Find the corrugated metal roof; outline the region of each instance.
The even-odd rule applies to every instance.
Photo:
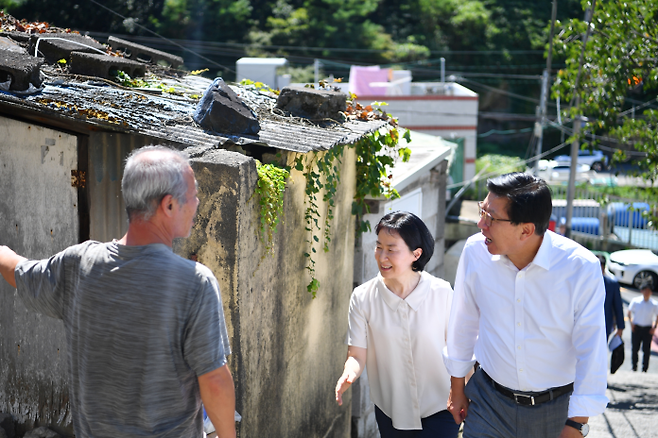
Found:
[[[191,119],[198,100],[168,93],[156,94],[151,91],[120,88],[99,80],[81,80],[74,76],[49,78],[40,93],[20,97],[6,93],[0,93],[0,105],[6,105],[39,114],[39,116],[73,120],[111,131],[135,133],[186,145],[220,147],[227,144],[264,146],[297,152],[303,152],[327,150],[338,144],[351,143],[384,125],[384,121],[349,121],[341,124],[330,122],[323,125],[293,117],[287,117],[271,112],[277,99],[240,86],[235,86],[234,90],[258,115],[261,129],[257,136],[223,136],[205,131]],[[182,94],[201,95],[213,81],[194,75],[181,78],[163,78],[162,82],[165,88],[170,87]]]

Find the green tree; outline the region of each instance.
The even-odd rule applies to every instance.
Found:
[[[250,36],[251,42],[256,45],[266,45],[326,48],[324,52],[312,51],[301,51],[302,55],[310,57],[330,57],[336,55],[332,48],[351,49],[368,49],[379,51],[372,58],[375,62],[385,60],[393,49],[394,45],[390,35],[386,34],[382,26],[371,21],[367,16],[378,8],[380,0],[306,0],[300,4],[289,3],[284,0],[278,0],[272,8],[272,15],[266,18],[264,26],[253,30]],[[343,52],[339,55],[346,59],[356,59],[363,55],[356,52]],[[286,54],[287,50],[283,47],[278,53]],[[300,50],[295,50],[295,54],[300,54]]]
[[[581,135],[584,142],[601,142],[616,149],[616,158],[622,158],[634,152],[646,154],[637,161],[645,178],[654,182],[658,175],[658,111],[654,109],[657,98],[658,78],[658,0],[629,1],[596,2],[581,65],[582,36],[587,30],[587,22],[575,18],[562,25],[555,47],[566,55],[566,68],[560,71],[553,89],[554,96],[559,96],[565,107],[570,102],[574,103],[568,116],[584,115],[588,120]],[[592,8],[591,2],[583,1],[583,8]],[[591,135],[596,135],[599,140],[594,140]],[[639,107],[633,112],[633,106]],[[643,101],[647,103],[638,106]]]
[[[158,27],[160,32],[169,37],[202,41],[239,42],[243,42],[253,23],[252,16],[253,7],[250,0],[165,0],[162,14],[163,18],[162,22]]]
[[[16,18],[31,21],[44,21],[54,26],[61,27],[67,27],[75,30],[105,32],[145,34],[136,24],[150,28],[156,27],[162,18],[162,12],[165,0],[105,0],[95,3],[88,0],[64,0],[60,1],[44,0],[0,0],[0,6]],[[103,8],[98,3],[124,16],[125,20]]]

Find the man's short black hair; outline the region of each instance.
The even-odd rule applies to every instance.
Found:
[[[507,207],[507,214],[512,224],[531,223],[535,224],[535,234],[543,236],[548,227],[552,210],[552,202],[551,191],[545,181],[530,174],[517,172],[502,175],[487,181],[488,191],[498,196],[507,198],[509,201]]]
[[[422,271],[432,256],[434,251],[434,238],[422,220],[412,213],[398,211],[387,214],[380,220],[375,229],[377,235],[383,228],[397,232],[404,241],[411,251],[421,247],[422,252],[421,256],[412,265],[412,271]]]

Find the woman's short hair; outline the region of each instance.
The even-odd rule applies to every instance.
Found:
[[[398,233],[411,251],[419,248],[423,251],[421,255],[412,265],[412,271],[423,271],[425,266],[432,256],[434,251],[434,238],[422,220],[412,213],[400,211],[396,211],[386,215],[380,220],[375,229],[377,236],[383,228]]]
[[[543,236],[549,225],[552,208],[551,190],[544,180],[527,173],[515,172],[506,174],[487,180],[487,188],[489,192],[508,199],[507,210],[508,217],[513,225],[524,223],[534,223],[536,235]]]
[[[186,196],[188,188],[185,173],[189,166],[188,156],[177,150],[162,146],[147,146],[135,150],[127,157],[121,187],[129,221],[136,218],[147,220],[153,216],[160,202],[166,195],[170,195],[180,203],[187,202]],[[160,154],[153,154],[147,157],[142,155],[150,152],[164,152]]]

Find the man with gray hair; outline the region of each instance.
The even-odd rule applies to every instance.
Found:
[[[220,438],[235,437],[234,409],[235,405],[234,385],[226,360],[230,350],[217,279],[207,267],[175,255],[172,250],[173,239],[190,235],[199,202],[194,174],[186,156],[181,152],[160,146],[149,146],[134,151],[127,159],[122,182],[122,190],[129,219],[128,231],[120,240],[104,243],[90,241],[70,247],[48,259],[37,261],[27,260],[5,246],[0,246],[0,272],[8,283],[17,289],[20,297],[28,308],[63,320],[68,346],[73,424],[77,437],[201,437],[203,432],[202,402]]]

